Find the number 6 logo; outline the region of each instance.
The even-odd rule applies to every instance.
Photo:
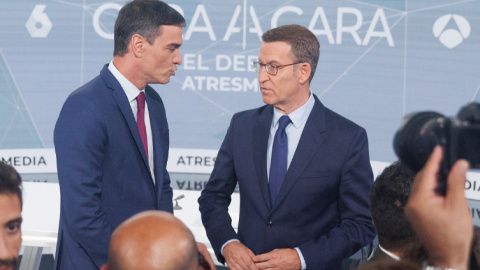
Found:
[[[25,26],[32,37],[37,38],[43,38],[47,37],[48,34],[52,27],[52,24],[46,13],[43,12],[46,6],[47,5],[36,5],[31,14],[25,25]]]

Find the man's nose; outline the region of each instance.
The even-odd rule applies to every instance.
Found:
[[[3,234],[5,233],[0,233],[0,260],[6,260],[11,259],[11,255],[8,249],[7,240],[5,235]]]
[[[260,68],[258,72],[258,79],[260,83],[263,82],[267,81],[269,79],[269,75],[266,70],[266,66],[260,66]]]

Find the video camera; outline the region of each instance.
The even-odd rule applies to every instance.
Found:
[[[471,168],[480,169],[480,103],[469,103],[460,109],[456,117],[446,117],[439,113],[431,111],[412,113],[405,116],[401,127],[394,136],[393,147],[399,159],[412,169],[415,173],[422,169],[436,145],[442,146],[444,154],[439,176],[439,185],[437,191],[445,195],[446,181],[449,171],[457,159],[465,159],[469,161]]]

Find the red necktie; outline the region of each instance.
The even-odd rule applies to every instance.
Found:
[[[138,107],[137,112],[137,125],[143,144],[147,159],[148,161],[148,145],[146,129],[144,117],[145,113],[145,96],[144,92],[140,92],[140,93],[137,97],[137,103]]]

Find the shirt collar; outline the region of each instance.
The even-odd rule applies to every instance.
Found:
[[[306,121],[312,110],[315,102],[313,95],[312,95],[310,91],[310,96],[306,103],[294,111],[289,114],[288,115],[294,127],[297,128],[301,127]],[[284,115],[279,111],[275,108],[274,109],[274,114],[272,122],[273,125],[276,126],[278,125],[278,121],[280,117]]]
[[[127,79],[126,79],[124,75],[120,73],[116,67],[114,66],[113,61],[113,60],[109,63],[108,68],[116,79],[117,79],[127,96],[129,102],[131,102],[135,100],[139,93],[144,91],[144,89],[140,90]]]
[[[382,247],[380,244],[378,245],[381,250],[386,254],[397,261],[398,261],[401,259],[396,255],[383,248]]]

